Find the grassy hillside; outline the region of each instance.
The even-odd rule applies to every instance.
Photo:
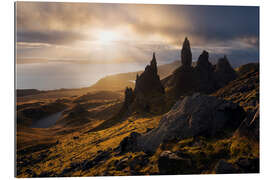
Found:
[[[258,172],[259,152],[259,143],[247,137],[236,136],[234,131],[227,130],[214,137],[207,137],[201,136],[182,139],[174,139],[162,143],[154,153],[147,153],[143,151],[135,151],[131,150],[122,152],[121,148],[126,146],[132,148],[129,140],[134,133],[146,133],[158,127],[163,114],[132,112],[125,116],[117,116],[123,105],[124,91],[94,91],[83,89],[77,90],[50,91],[43,93],[19,98],[17,104],[17,116],[28,109],[35,108],[37,112],[47,110],[55,106],[60,110],[62,105],[65,104],[65,111],[55,125],[49,128],[31,128],[30,126],[33,116],[28,116],[23,126],[17,126],[17,177],[44,177],[118,175],[139,175],[162,174],[188,174],[192,173],[201,174],[218,173],[223,171],[222,166],[230,167],[230,172]],[[238,78],[211,95],[232,101],[243,107],[246,112],[252,114],[256,109],[259,102],[259,72],[256,64],[244,66],[238,69]],[[171,107],[176,100],[165,97],[167,102]],[[172,160],[164,158],[165,154],[169,154]],[[126,78],[131,74],[124,75],[122,80]],[[119,90],[116,85],[115,89]]]

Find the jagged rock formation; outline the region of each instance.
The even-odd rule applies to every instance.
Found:
[[[186,37],[181,52],[181,58],[182,66],[177,69],[174,73],[163,81],[162,81],[164,86],[168,91],[172,95],[177,98],[184,95],[190,95],[196,92],[200,92],[209,94],[220,88],[224,86],[229,82],[236,78],[236,74],[228,61],[226,57],[219,59],[218,64],[214,67],[209,61],[209,53],[204,50],[199,57],[196,66],[194,67],[191,66],[192,60],[192,55],[189,41]]]
[[[195,69],[197,89],[198,92],[202,92],[209,93],[213,92],[216,88],[215,81],[214,77],[215,77],[214,73],[214,69],[212,65],[209,61],[209,54],[207,51],[203,51],[201,55],[199,57]]]
[[[186,37],[183,44],[181,52],[181,58],[182,66],[186,66],[190,67],[192,62],[192,56],[189,40],[186,38],[188,37]]]
[[[189,40],[186,38],[183,44],[183,46],[181,52],[181,60],[182,66],[179,67],[168,79],[164,85],[164,86],[168,87],[168,88],[170,92],[173,96],[178,97],[181,95],[186,94],[192,92],[195,88],[195,83],[194,85],[195,79],[194,69],[191,65],[192,60],[192,56],[190,46]]]
[[[136,82],[134,91],[136,95],[141,94],[146,95],[152,93],[153,91],[161,93],[164,93],[164,89],[160,81],[159,75],[157,73],[157,64],[156,60],[155,53],[153,53],[153,57],[149,65],[146,66],[145,70],[140,76],[138,75],[136,79]]]
[[[236,129],[240,124],[245,117],[245,113],[243,109],[236,104],[225,100],[217,99],[216,97],[196,94],[192,96],[185,97],[182,101],[178,101],[174,106],[168,113],[163,116],[159,124],[158,128],[154,129],[143,135],[138,137],[137,144],[146,152],[155,152],[156,149],[162,142],[175,139],[182,139],[190,137],[201,136],[213,136],[227,128],[232,129]]]
[[[164,94],[164,89],[161,83],[160,78],[157,72],[157,64],[156,60],[155,53],[153,53],[153,57],[149,65],[146,66],[145,70],[141,75],[137,75],[135,87],[134,92],[135,96],[134,101],[137,106],[140,107],[146,111],[150,111],[151,107],[151,105],[157,96],[158,97]]]
[[[223,56],[225,57],[219,59],[217,65],[216,64],[215,75],[217,84],[219,88],[225,86],[229,82],[237,78],[236,73],[232,67],[231,66],[226,56]]]

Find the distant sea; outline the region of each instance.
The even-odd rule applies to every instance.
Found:
[[[64,88],[75,88],[88,87],[92,85],[102,78],[109,75],[121,73],[132,72],[136,71],[143,70],[146,64],[130,63],[108,64],[86,64],[64,63],[43,63],[41,64],[35,63],[31,64],[16,64],[16,89],[29,89],[50,90]]]

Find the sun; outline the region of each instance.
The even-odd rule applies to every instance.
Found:
[[[108,43],[118,40],[119,36],[119,34],[115,32],[111,31],[100,31],[98,34],[98,41],[102,42],[103,43]]]

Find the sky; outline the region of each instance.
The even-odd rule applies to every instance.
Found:
[[[151,57],[153,51],[155,51],[161,64],[167,63],[180,59],[180,51],[182,43],[185,37],[189,38],[191,44],[193,55],[193,60],[196,60],[199,54],[204,50],[208,50],[213,57],[226,54],[233,59],[240,60],[255,61],[259,60],[259,7],[198,6],[168,5],[112,4],[74,3],[22,2],[17,2],[16,6],[17,32],[17,64],[60,62],[78,63],[82,64],[97,63],[147,62]]]
[[[210,61],[214,62],[225,54],[234,67],[251,62],[259,61],[259,7],[223,6],[200,6],[137,4],[73,3],[31,2],[16,2],[16,53],[17,75],[17,88],[53,89],[58,88],[73,88],[89,86],[105,76],[112,74],[142,70],[151,59],[155,51],[158,65],[167,64],[180,59],[181,46],[186,36],[190,41],[194,62],[204,49],[210,53]]]

